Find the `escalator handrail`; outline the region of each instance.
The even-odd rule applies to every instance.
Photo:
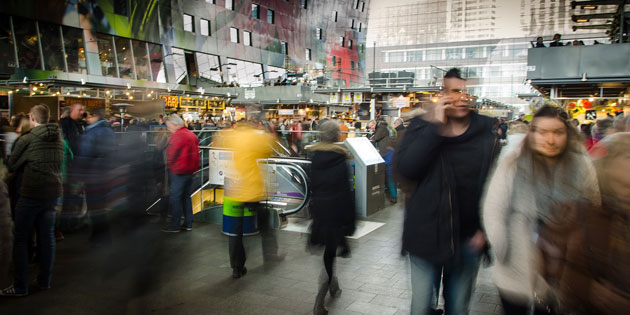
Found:
[[[262,162],[267,164],[282,165],[290,167],[297,172],[302,179],[304,183],[305,189],[305,194],[303,199],[299,206],[293,209],[290,209],[281,213],[280,216],[285,217],[289,215],[294,214],[300,211],[307,205],[310,200],[310,193],[308,181],[308,177],[306,173],[302,168],[295,164],[296,160],[303,161],[304,164],[311,164],[311,160],[299,159],[277,158],[270,158],[266,159],[262,159],[257,162]],[[265,202],[269,202],[266,199]]]

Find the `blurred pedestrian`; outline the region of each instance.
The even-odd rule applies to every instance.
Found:
[[[371,137],[370,140],[375,143],[376,147],[381,153],[385,152],[387,148],[385,146],[384,141],[387,140],[390,135],[388,128],[388,124],[384,117],[380,117],[376,123],[374,129],[374,133]]]
[[[172,214],[170,225],[162,230],[164,232],[179,232],[180,230],[191,231],[193,220],[192,201],[190,196],[192,187],[192,180],[193,174],[200,168],[199,142],[198,138],[190,131],[185,126],[183,119],[178,114],[171,114],[166,121],[166,125],[171,134],[167,149],[167,165],[169,172],[169,202]],[[184,224],[180,226],[182,211],[184,216]]]
[[[351,187],[351,175],[348,164],[349,154],[344,147],[333,144],[339,140],[340,132],[338,123],[332,120],[327,120],[319,125],[321,141],[310,148],[312,154],[310,176],[312,194],[310,208],[313,219],[309,241],[310,246],[325,246],[323,258],[326,275],[321,277],[314,307],[313,314],[327,314],[325,303],[326,294],[330,292],[331,297],[338,297],[341,293],[338,280],[334,272],[334,261],[337,254],[337,250],[340,246],[347,256],[349,251],[344,237],[354,234],[355,227],[355,214],[353,193]]]
[[[112,154],[116,149],[116,141],[114,132],[110,127],[106,120],[104,107],[90,110],[87,115],[87,126],[81,140],[79,150],[76,155],[75,166],[75,170],[79,170],[83,182],[85,186],[85,198],[87,206],[88,216],[91,222],[91,226],[92,230],[90,240],[95,247],[106,246],[111,243],[107,211],[108,211],[108,199],[111,187],[109,175],[112,171],[113,163],[111,163],[113,157]]]
[[[448,70],[444,77],[443,91],[444,95],[435,106],[422,116],[411,120],[398,151],[396,166],[401,176],[417,183],[406,206],[403,236],[403,251],[410,255],[412,293],[411,314],[427,314],[430,310],[435,280],[443,271],[445,305],[447,314],[468,314],[470,301],[481,257],[486,246],[486,240],[480,224],[479,205],[483,185],[499,145],[493,131],[494,119],[477,114],[472,110],[470,98],[466,91],[466,82],[458,68]]]
[[[11,172],[24,167],[24,177],[20,189],[20,197],[15,211],[14,252],[14,283],[0,292],[1,296],[23,296],[29,293],[28,265],[29,261],[28,252],[28,243],[34,228],[37,235],[37,246],[39,261],[39,275],[36,281],[40,289],[50,289],[55,251],[54,229],[55,215],[55,207],[62,191],[61,176],[61,169],[63,158],[63,144],[59,128],[56,124],[49,123],[50,111],[46,105],[35,105],[29,112],[29,120],[32,127],[31,131],[19,139],[16,143],[8,164]]]
[[[557,33],[553,35],[553,41],[548,45],[551,47],[555,47],[564,46],[564,44],[560,41],[561,39],[561,34]]]
[[[225,207],[228,200],[231,207],[232,219],[235,224],[233,234],[229,238],[229,249],[230,263],[233,270],[232,277],[237,279],[248,273],[245,266],[246,256],[243,240],[245,214],[253,212],[257,215],[258,225],[261,230],[264,260],[277,258],[277,242],[273,233],[269,230],[268,223],[269,210],[260,205],[260,201],[265,200],[265,183],[258,163],[259,159],[268,158],[271,154],[274,141],[273,136],[260,130],[256,130],[250,123],[240,122],[234,130],[221,134],[217,142],[217,146],[227,148],[233,152],[233,164],[225,176]]]
[[[557,220],[563,220],[568,213],[565,209],[582,202],[598,203],[599,198],[595,173],[591,163],[581,146],[577,132],[568,120],[568,114],[559,108],[545,105],[534,114],[529,130],[521,145],[514,146],[512,150],[503,151],[497,167],[489,183],[483,204],[483,223],[496,259],[493,271],[494,284],[498,287],[505,315],[528,314],[533,306],[536,314],[542,314],[555,307],[555,302],[546,277],[556,266],[541,253],[548,248],[543,238],[535,239],[541,229]]]
[[[4,164],[4,159],[0,163],[0,286],[3,286],[9,283],[10,275],[10,267],[12,262],[13,242],[13,223],[10,206],[8,190],[5,180],[7,172],[7,170]]]
[[[577,215],[565,216],[559,223],[555,237],[565,244],[557,247],[563,250],[558,255],[562,265],[558,286],[562,309],[567,314],[624,314],[630,309],[630,223],[630,176],[627,175],[630,170],[630,132],[616,133],[604,139],[595,146],[594,165],[597,173],[602,203],[601,207],[581,208]]]
[[[531,45],[535,48],[542,48],[546,47],[543,41],[543,37],[538,37],[537,36],[535,45],[533,44]]]

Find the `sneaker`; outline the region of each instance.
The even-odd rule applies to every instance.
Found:
[[[27,296],[28,294],[28,292],[18,292],[13,285],[10,286],[0,291],[0,296],[11,297],[18,297]]]
[[[192,231],[192,227],[188,227],[182,226],[181,229],[183,231]]]
[[[163,232],[170,233],[176,233],[180,232],[180,229],[164,228],[160,230]]]

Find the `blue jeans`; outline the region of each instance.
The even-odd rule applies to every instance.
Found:
[[[22,196],[17,203],[15,214],[14,265],[15,267],[14,286],[16,291],[20,293],[28,293],[28,284],[29,278],[28,274],[29,258],[29,253],[28,249],[30,237],[34,228],[37,235],[37,246],[39,262],[39,273],[37,281],[40,287],[49,287],[51,280],[55,254],[54,225],[55,221],[57,198],[40,200],[27,198]]]
[[[468,247],[468,242],[464,242],[461,247],[458,254],[442,265],[433,264],[419,257],[410,254],[412,294],[411,311],[411,315],[424,315],[431,314],[431,310],[435,284],[439,284],[439,278],[443,270],[443,275],[445,307],[445,313],[451,315],[469,315],[469,305],[479,266],[480,256],[480,252],[475,252]]]
[[[193,174],[176,174],[168,172],[170,181],[169,186],[169,201],[172,213],[170,228],[173,229],[180,229],[180,220],[183,212],[185,219],[184,221],[185,227],[191,228],[193,220],[191,193],[192,179]]]

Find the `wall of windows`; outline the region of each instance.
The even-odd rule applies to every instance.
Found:
[[[237,65],[228,66],[229,83],[234,82],[243,87],[247,87],[262,86],[263,82],[261,77],[256,77],[263,73],[262,64],[250,62],[229,58],[227,58],[228,63],[233,63]]]

